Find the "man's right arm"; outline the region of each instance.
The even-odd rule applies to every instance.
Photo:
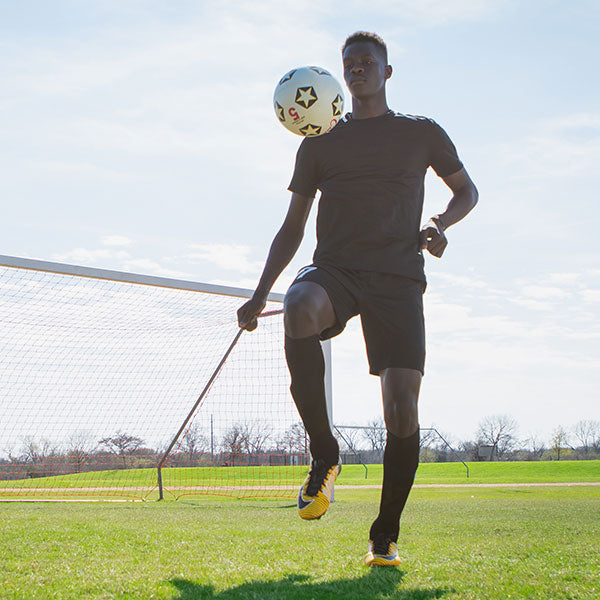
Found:
[[[240,327],[249,331],[255,330],[257,324],[257,317],[264,309],[269,292],[279,276],[292,259],[300,245],[304,235],[305,226],[313,203],[314,198],[292,193],[290,204],[283,224],[273,240],[259,283],[251,299],[238,310],[238,322]]]

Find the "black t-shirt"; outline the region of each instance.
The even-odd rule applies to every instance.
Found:
[[[328,133],[321,136],[304,138],[297,153],[295,168],[289,190],[312,198],[318,188],[321,192],[317,220],[317,245],[313,258],[315,264],[327,264],[352,269],[393,273],[424,281],[423,258],[418,241],[424,194],[424,176],[430,165],[441,178],[456,172],[463,168],[453,144],[442,128],[431,119],[390,112],[378,117],[356,120],[347,115]]]

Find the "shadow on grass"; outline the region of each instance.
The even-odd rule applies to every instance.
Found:
[[[448,588],[427,588],[397,589],[404,576],[404,571],[387,568],[383,569],[373,569],[362,577],[350,579],[340,579],[324,582],[313,582],[308,575],[290,574],[277,581],[251,581],[223,591],[216,591],[212,585],[198,584],[186,579],[178,578],[171,579],[170,583],[177,588],[179,595],[172,600],[276,600],[319,600],[342,599],[347,600],[376,598],[382,600],[431,600],[441,598],[446,594],[455,591]]]

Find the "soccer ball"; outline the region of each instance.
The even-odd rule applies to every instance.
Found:
[[[308,137],[321,135],[331,130],[337,123],[343,114],[344,99],[342,89],[337,80],[325,69],[314,66],[307,66],[291,70],[283,76],[275,88],[273,101],[276,115],[282,125],[295,134]]]

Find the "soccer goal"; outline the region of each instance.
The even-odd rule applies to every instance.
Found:
[[[0,255],[0,500],[57,500],[124,499],[141,500],[209,494],[247,496],[292,496],[306,473],[309,456],[306,436],[289,392],[289,378],[283,352],[282,295],[271,294],[256,332],[240,332],[235,311],[252,292],[248,290],[17,258]],[[325,344],[329,400],[331,404],[330,345]]]

